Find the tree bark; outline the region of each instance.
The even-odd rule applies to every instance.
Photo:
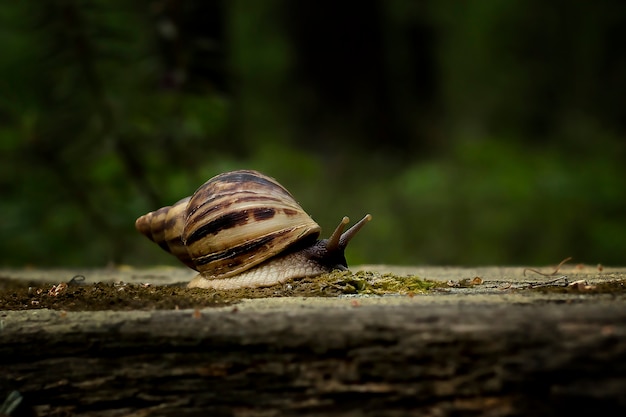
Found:
[[[603,296],[591,303],[580,303],[582,295],[557,303],[508,304],[504,303],[423,302],[425,298],[416,296],[408,302],[370,305],[357,299],[339,299],[334,303],[308,307],[307,300],[298,305],[268,309],[232,306],[217,309],[140,312],[60,312],[51,310],[0,312],[0,395],[16,389],[24,396],[24,405],[32,407],[38,415],[109,416],[397,416],[412,414],[440,416],[467,415],[487,416],[564,415],[572,412],[622,416],[626,408],[626,310],[622,301]]]

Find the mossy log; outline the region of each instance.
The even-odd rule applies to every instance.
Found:
[[[419,415],[539,416],[590,413],[597,415],[623,415],[626,410],[626,311],[623,302],[613,302],[608,298],[591,303],[578,303],[575,298],[563,303],[512,304],[504,303],[422,303],[417,296],[409,302],[371,305],[356,299],[343,299],[331,306],[308,307],[305,299],[302,305],[268,309],[232,306],[200,310],[108,312],[13,311],[0,313],[0,395],[16,389],[23,395],[22,414],[29,406],[37,415],[106,416],[384,416]]]

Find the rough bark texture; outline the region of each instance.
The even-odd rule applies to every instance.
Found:
[[[54,311],[0,312],[0,394],[17,389],[38,415],[107,416],[381,416],[422,415],[539,416],[590,413],[597,415],[622,415],[626,409],[626,311],[623,301],[605,297],[590,301],[579,295],[551,302],[525,303],[465,303],[459,297],[434,303],[418,296],[400,303],[370,304],[350,298],[319,307],[306,307],[307,301],[270,309],[228,307],[219,309],[140,312],[65,312]]]

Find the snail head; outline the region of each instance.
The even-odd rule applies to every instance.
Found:
[[[345,258],[344,252],[349,242],[359,231],[364,225],[372,219],[372,215],[368,214],[345,232],[343,231],[349,222],[349,217],[344,217],[329,238],[320,240],[308,249],[309,254],[309,258],[329,267],[329,269],[347,270],[347,262]]]

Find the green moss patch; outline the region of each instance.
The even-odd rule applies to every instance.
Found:
[[[402,276],[360,271],[356,273],[348,271],[336,271],[316,277],[308,277],[269,287],[261,288],[244,288],[236,290],[216,292],[222,296],[233,295],[237,298],[259,298],[292,296],[307,297],[334,297],[344,295],[370,295],[399,294],[412,294],[423,293],[434,287],[437,283],[424,280],[416,276]]]
[[[381,274],[377,273],[360,271],[356,273],[346,272],[335,272],[321,276],[316,280],[325,288],[331,287],[338,290],[340,294],[369,294],[380,295],[392,293],[395,294],[411,294],[424,293],[436,286],[436,282],[424,280],[416,276],[399,276],[392,274]]]

